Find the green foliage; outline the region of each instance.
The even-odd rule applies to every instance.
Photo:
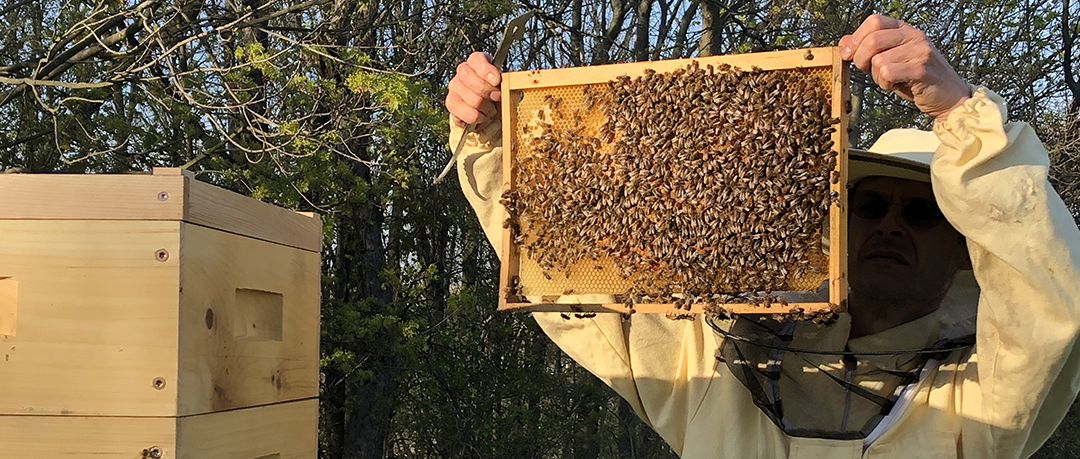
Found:
[[[417,92],[415,87],[407,77],[401,75],[385,74],[378,74],[374,72],[358,69],[347,77],[345,84],[349,90],[359,95],[367,95],[373,100],[385,107],[388,112],[392,114],[400,113],[403,107],[411,107],[410,101],[416,99]]]

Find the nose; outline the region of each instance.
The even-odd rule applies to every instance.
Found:
[[[903,236],[906,230],[901,213],[902,206],[890,205],[887,213],[879,222],[875,230],[878,235]]]

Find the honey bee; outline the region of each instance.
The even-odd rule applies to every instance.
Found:
[[[816,274],[825,267],[808,259],[819,250],[820,229],[831,205],[839,200],[828,188],[839,181],[831,136],[839,120],[831,117],[831,103],[815,79],[798,73],[737,69],[727,65],[701,67],[696,62],[667,74],[650,70],[637,77],[621,76],[605,84],[583,86],[581,103],[545,94],[538,129],[525,132],[528,155],[516,158],[515,190],[521,198],[506,204],[517,243],[530,242],[523,254],[541,266],[544,277],[550,280],[549,270],[561,272],[573,283],[570,267],[586,258],[608,257],[615,264],[611,274],[652,289],[664,282],[684,282],[685,299],[673,300],[676,310],[690,311],[693,303],[723,304],[718,298],[702,297],[720,292],[770,291],[786,286],[789,278]],[[583,114],[596,108],[601,121],[588,127]],[[633,311],[633,295],[624,297],[625,309]],[[775,299],[765,296],[756,300],[768,308]],[[732,300],[747,303],[745,295]]]

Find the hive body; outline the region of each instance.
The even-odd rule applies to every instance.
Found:
[[[199,182],[177,170],[159,169],[152,175],[112,176],[12,175],[0,177],[0,457],[199,457],[256,458],[315,457],[317,424],[320,224],[317,217],[287,211]]]
[[[508,209],[504,235],[501,308],[538,311],[697,312],[710,307],[745,313],[833,311],[845,304],[846,117],[847,69],[834,47],[803,50],[511,73],[504,75],[503,122],[504,128],[504,203]],[[828,299],[789,302],[775,291],[812,291],[828,279]],[[617,303],[588,304],[589,294],[614,295]],[[827,234],[829,253],[822,251],[822,237]]]

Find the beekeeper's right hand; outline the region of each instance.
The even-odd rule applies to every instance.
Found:
[[[482,125],[498,116],[496,104],[501,98],[499,87],[501,80],[501,72],[490,63],[491,56],[483,52],[473,52],[468,59],[457,67],[457,73],[449,83],[445,105],[451,115],[451,122],[460,127],[474,123]]]

